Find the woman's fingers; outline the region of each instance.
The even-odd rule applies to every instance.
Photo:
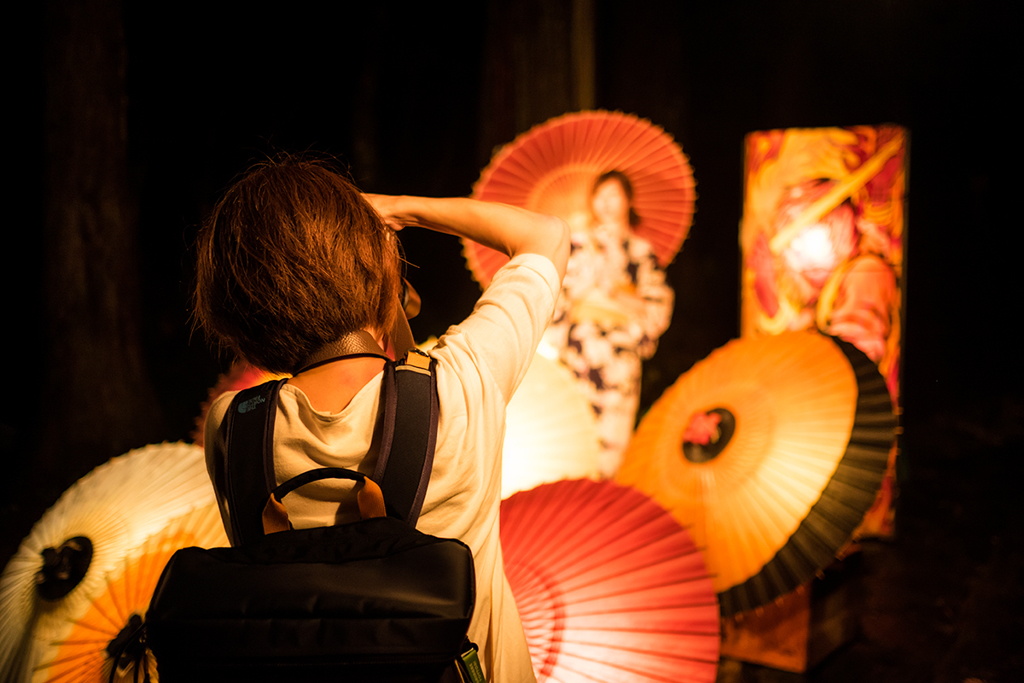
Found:
[[[393,196],[368,193],[363,193],[363,196],[377,212],[384,221],[387,226],[393,230],[398,231],[402,230],[408,223],[403,221],[400,216],[400,202],[398,197]]]

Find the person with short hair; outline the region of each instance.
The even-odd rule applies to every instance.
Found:
[[[395,345],[392,333],[402,302],[401,255],[395,231],[415,226],[470,239],[507,254],[512,260],[497,273],[467,319],[449,328],[429,354],[436,360],[440,414],[433,468],[417,528],[427,534],[462,540],[473,551],[478,595],[468,637],[478,645],[485,674],[491,682],[535,680],[523,630],[503,567],[498,529],[506,406],[525,374],[554,308],[570,251],[568,229],[561,219],[508,206],[460,198],[364,195],[342,175],[315,161],[288,158],[257,165],[231,186],[215,206],[199,237],[195,308],[197,320],[210,337],[252,365],[271,372],[293,374],[281,391],[274,435],[276,483],[317,467],[343,467],[371,475],[377,460],[383,407],[380,397],[384,360],[378,357],[344,357],[300,372],[304,359],[349,333],[364,330],[385,350]],[[327,480],[306,485],[283,501],[295,529],[356,521],[359,517],[350,481]],[[219,466],[227,437],[220,427],[235,392],[227,392],[212,403],[205,430],[208,469],[216,489],[222,490]]]

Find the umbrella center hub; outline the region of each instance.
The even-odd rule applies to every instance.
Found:
[[[92,558],[93,548],[91,541],[86,537],[80,536],[65,540],[58,548],[48,547],[42,551],[43,565],[36,575],[36,591],[40,598],[51,602],[61,599],[72,591],[86,575]]]
[[[708,462],[719,456],[724,450],[735,433],[736,423],[735,417],[732,412],[724,408],[714,408],[707,411],[697,411],[690,416],[686,429],[683,435],[682,452],[687,461],[698,464]]]

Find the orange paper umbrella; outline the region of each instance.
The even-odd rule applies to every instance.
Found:
[[[206,471],[202,449],[187,443],[166,443],[137,449],[102,464],[70,487],[35,525],[0,575],[0,680],[27,681],[50,637],[90,603],[106,587],[105,577],[148,537],[164,528],[169,521],[198,507],[215,504],[214,492]]]
[[[590,192],[594,182],[603,172],[619,170],[629,177],[634,190],[633,207],[642,221],[634,230],[652,245],[662,268],[671,262],[685,238],[692,220],[696,195],[692,170],[682,150],[664,130],[648,121],[621,112],[583,111],[554,118],[521,135],[497,153],[474,187],[473,198],[505,203],[559,216],[574,226],[588,219]],[[464,239],[464,254],[475,277],[484,287],[507,259],[504,255]]]
[[[538,681],[715,681],[719,649],[719,614],[711,581],[700,553],[689,534],[664,509],[639,492],[608,481],[573,480],[556,482],[518,493],[501,502],[501,538],[506,572],[523,622]]]
[[[885,382],[872,362],[852,345],[810,330],[732,341],[687,372],[654,404],[637,429],[617,479],[638,488],[669,509],[703,547],[723,613],[727,616],[758,607],[796,588],[827,566],[850,538],[880,486],[896,424]]]
[[[34,683],[104,683],[108,681],[113,663],[112,656],[118,652],[118,645],[125,640],[141,625],[157,582],[169,558],[180,548],[225,546],[229,543],[224,531],[217,506],[213,504],[200,508],[172,521],[162,530],[151,536],[136,550],[128,554],[116,569],[106,574],[103,590],[97,594],[82,612],[69,619],[60,633],[55,634],[42,656],[32,679]],[[127,647],[118,664],[115,680],[124,681],[142,680],[141,671],[148,670],[151,680],[157,680],[155,659],[142,643],[134,642]],[[139,676],[134,670],[141,666]]]

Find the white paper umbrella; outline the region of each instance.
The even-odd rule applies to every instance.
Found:
[[[636,490],[607,481],[561,481],[520,492],[501,502],[501,539],[506,572],[521,615],[538,681],[715,681],[719,649],[719,614],[712,584],[700,552],[689,535],[664,509]]]
[[[536,354],[523,381],[508,405],[503,456],[502,485],[502,499],[516,492],[562,479],[595,478],[599,476],[600,447],[593,412],[569,370],[558,362]]]
[[[206,471],[202,448],[183,443],[167,443],[135,449],[100,466],[71,486],[34,526],[0,576],[0,679],[25,682],[53,634],[62,628],[69,617],[80,612],[106,586],[105,576],[121,564],[127,553],[137,548],[145,539],[165,527],[168,521],[201,506],[215,504],[215,496]]]
[[[594,414],[571,372],[561,363],[536,353],[524,378],[508,405],[506,413],[506,426],[503,449],[502,498],[506,498],[516,492],[533,488],[541,484],[563,479],[598,478],[601,452]],[[436,345],[436,338],[430,338],[418,346],[426,353]]]
[[[158,580],[171,555],[179,549],[186,547],[220,547],[228,545],[217,505],[211,503],[172,521],[162,530],[151,536],[136,550],[128,553],[119,566],[104,577],[104,590],[94,597],[82,612],[67,621],[62,632],[55,635],[41,656],[33,678],[34,683],[105,683],[109,678],[113,664],[111,650],[117,654],[117,645],[142,623]],[[141,643],[133,643],[125,650],[115,675],[117,681],[136,681],[135,669],[141,665],[149,672],[151,680],[157,681],[155,658]]]

